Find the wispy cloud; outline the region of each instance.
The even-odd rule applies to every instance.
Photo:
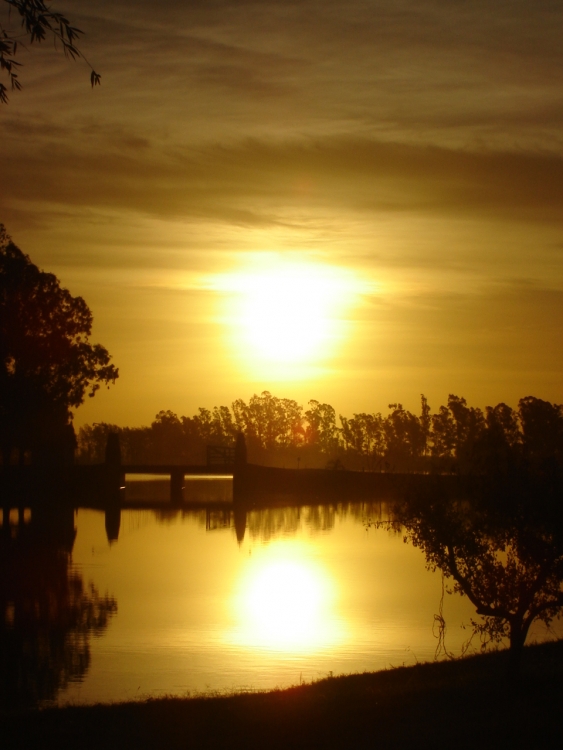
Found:
[[[100,129],[89,138],[89,146],[68,144],[55,136],[45,149],[46,139],[31,149],[19,135],[13,137],[6,126],[2,141],[11,148],[3,160],[3,190],[5,203],[44,200],[55,204],[131,210],[159,217],[208,219],[249,225],[285,222],[288,212],[305,209],[365,213],[397,211],[418,211],[433,214],[507,218],[560,224],[563,220],[563,157],[553,154],[459,150],[381,142],[356,138],[332,137],[281,142],[247,140],[242,143],[192,148],[169,148],[115,128]]]

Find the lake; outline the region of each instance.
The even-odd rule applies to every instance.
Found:
[[[146,477],[126,484],[126,500],[137,506],[112,517],[94,509],[71,510],[53,533],[16,545],[13,538],[40,522],[27,512],[20,527],[3,528],[3,539],[12,538],[8,560],[17,581],[24,574],[41,578],[34,591],[5,593],[4,652],[13,654],[8,663],[9,679],[28,680],[28,693],[44,704],[92,703],[214,691],[261,690],[292,685],[336,674],[376,670],[433,659],[438,642],[432,628],[442,600],[442,575],[426,569],[423,552],[403,542],[402,534],[368,525],[370,520],[386,520],[386,504],[353,503],[273,508],[233,512],[231,479],[186,479],[185,509],[168,505],[169,481]],[[445,595],[442,609],[447,624],[446,647],[457,657],[470,635],[474,608],[464,597]],[[550,637],[543,626],[537,626],[528,641]],[[99,601],[113,602],[104,619],[98,615]]]

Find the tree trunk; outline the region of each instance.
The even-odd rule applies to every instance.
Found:
[[[520,618],[510,622],[510,635],[509,658],[509,676],[517,680],[520,675],[521,664],[524,645],[527,636],[529,625],[524,624]]]

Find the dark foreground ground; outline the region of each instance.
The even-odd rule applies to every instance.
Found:
[[[563,748],[563,641],[526,648],[521,677],[517,683],[506,676],[506,653],[501,652],[458,661],[426,664],[374,673],[326,679],[313,684],[267,693],[184,699],[161,699],[144,702],[65,708],[30,712],[0,718],[0,747],[4,750],[42,748],[77,749],[142,748],[236,748],[270,750],[277,748],[441,748]]]

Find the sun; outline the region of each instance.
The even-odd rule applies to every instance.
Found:
[[[338,289],[337,283],[315,269],[305,266],[280,267],[274,272],[260,272],[247,275],[242,284],[244,294],[240,308],[240,321],[249,343],[253,349],[267,359],[274,361],[293,362],[314,357],[329,341],[334,328],[334,322],[331,318]]]
[[[255,364],[263,363],[291,365],[315,363],[329,356],[346,335],[347,322],[344,315],[359,292],[359,284],[350,271],[317,263],[283,259],[275,254],[262,254],[250,267],[222,276],[218,284],[222,290],[230,293],[230,303],[227,318],[238,349]]]

